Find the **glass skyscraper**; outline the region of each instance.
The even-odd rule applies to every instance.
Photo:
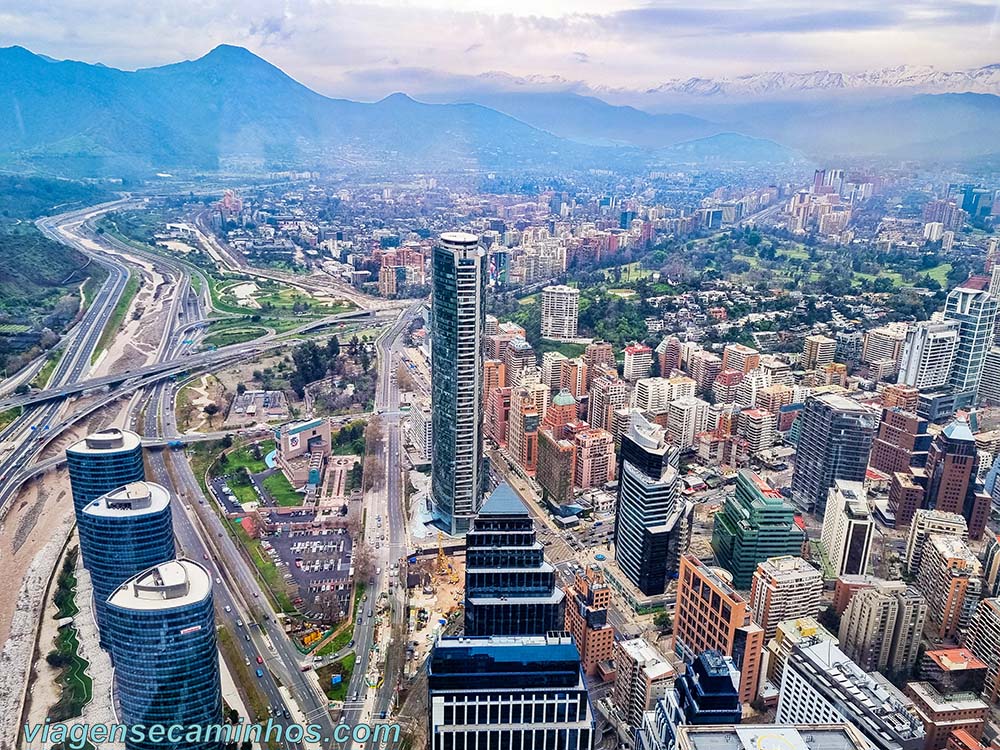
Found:
[[[442,638],[433,649],[427,663],[429,698],[429,750],[590,750],[594,739],[594,718],[576,647],[570,635],[552,635],[516,638]]]
[[[120,706],[119,720],[128,726],[157,724],[191,726],[204,726],[222,723],[223,713],[211,579],[209,573],[198,563],[182,559],[160,564],[143,572],[121,585],[110,597],[107,604],[107,625],[115,671],[115,697]],[[127,750],[219,750],[223,743],[218,741],[192,742],[137,741],[131,737],[125,744]]]
[[[141,440],[138,434],[117,428],[109,427],[93,433],[67,448],[66,455],[76,517],[79,522],[82,509],[101,495],[133,482],[143,481],[145,477]]]
[[[151,567],[175,559],[175,548],[171,519],[170,496],[165,488],[157,484],[142,482],[133,482],[103,495],[83,508],[79,518],[78,529],[83,562],[91,576],[97,620],[100,629],[102,644],[107,648],[108,644],[105,609],[108,597],[123,583]]]
[[[948,293],[944,314],[945,321],[955,321],[959,324],[958,343],[951,370],[950,385],[956,397],[956,407],[961,408],[972,404],[977,395],[982,376],[987,354],[992,346],[1000,301],[989,293],[986,287],[988,282],[987,277],[975,277]]]
[[[485,329],[485,300],[488,266],[486,255],[476,235],[459,232],[443,233],[432,254],[432,321],[431,328],[432,426],[433,442],[431,495],[433,512],[439,525],[452,535],[465,535],[480,505],[485,475],[482,465],[482,378]]]
[[[616,560],[624,575],[646,595],[662,594],[666,589],[668,578],[677,574],[680,556],[689,546],[692,530],[693,504],[680,496],[678,485],[677,452],[667,444],[663,428],[647,420],[639,414],[632,414],[627,433],[622,435],[614,543]]]
[[[791,484],[792,501],[800,508],[822,514],[825,508],[828,492],[837,479],[864,482],[877,422],[876,415],[867,407],[842,395],[830,393],[810,397],[797,420],[800,424],[794,471]]]
[[[532,519],[522,502],[508,485],[502,483],[490,496],[476,518],[466,540],[465,635],[470,636],[517,636],[544,635],[551,631],[563,630],[565,626],[564,607],[565,594],[557,585],[555,568],[544,559],[544,547],[537,541]]]

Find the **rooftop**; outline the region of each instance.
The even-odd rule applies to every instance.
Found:
[[[928,650],[925,655],[937,664],[941,669],[952,672],[974,669],[986,669],[987,665],[966,648]]]
[[[502,483],[491,493],[481,508],[478,515],[486,516],[528,515],[528,511],[520,498],[508,484]]]
[[[186,559],[167,561],[148,569],[122,584],[108,599],[108,605],[129,610],[157,610],[178,609],[204,600],[211,595],[211,579],[206,569],[197,563]]]
[[[141,438],[137,433],[114,427],[108,427],[92,433],[68,448],[67,452],[82,454],[94,454],[134,450],[141,445]]]
[[[169,506],[170,495],[167,489],[158,484],[143,481],[131,483],[111,491],[93,501],[83,508],[83,513],[93,516],[110,517],[120,517],[139,516],[161,512]]]
[[[833,725],[779,725],[775,724],[753,725],[744,724],[731,726],[721,725],[702,726],[686,725],[677,727],[677,750],[863,750],[870,746],[853,728],[845,724]]]

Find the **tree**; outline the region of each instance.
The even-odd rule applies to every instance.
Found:
[[[219,405],[213,402],[208,404],[203,407],[203,411],[207,417],[208,415],[210,426],[213,422],[213,418],[219,413],[220,409]]]
[[[673,628],[673,624],[672,619],[669,613],[665,611],[661,611],[654,616],[653,623],[660,631],[665,633],[672,632]]]
[[[247,389],[245,383],[241,382],[236,385],[236,393],[241,396],[245,393]]]

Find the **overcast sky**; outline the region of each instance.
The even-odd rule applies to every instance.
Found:
[[[331,0],[288,0],[284,3],[259,0],[161,0],[152,3],[127,0],[4,0],[0,8],[0,46],[19,44],[40,53],[127,68],[145,67],[198,57],[221,42],[245,46],[322,93],[372,99],[396,90],[416,92],[446,88],[456,77],[500,72],[517,77],[556,78],[591,86],[645,89],[674,78],[731,76],[774,70],[806,72],[821,69],[849,72],[908,64],[954,70],[1000,62],[1000,0],[853,0],[849,2],[728,0],[685,0],[681,2],[640,2],[636,0],[360,0],[348,3]]]

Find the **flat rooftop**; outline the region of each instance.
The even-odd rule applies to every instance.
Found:
[[[707,726],[685,725],[677,727],[677,750],[864,750],[870,746],[849,725],[787,725],[765,724],[761,725],[715,725]]]
[[[79,454],[93,454],[110,453],[133,450],[141,445],[141,438],[137,433],[114,427],[109,427],[90,434],[67,448],[67,452]]]
[[[162,512],[169,506],[170,498],[169,492],[163,485],[142,481],[130,483],[105,494],[85,506],[82,512],[91,516],[114,518],[138,517]]]
[[[167,561],[148,569],[122,584],[108,599],[108,604],[119,608],[133,610],[166,610],[184,607],[204,600],[211,595],[211,579],[206,569],[197,563],[186,559]]]

